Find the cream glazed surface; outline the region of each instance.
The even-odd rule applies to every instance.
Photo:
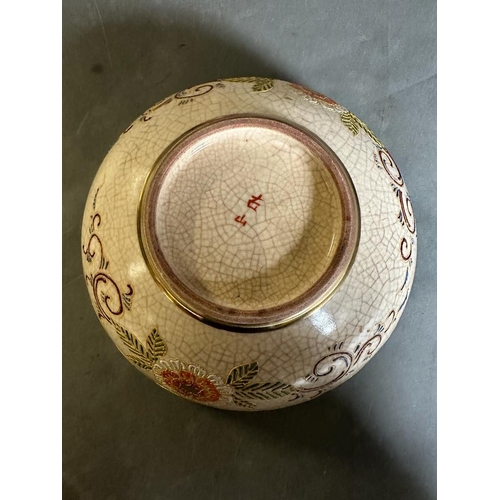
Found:
[[[258,410],[278,408],[310,400],[348,380],[380,349],[395,328],[407,302],[415,270],[416,231],[410,199],[398,167],[388,151],[362,121],[329,98],[298,85],[270,79],[248,77],[202,84],[170,97],[153,106],[124,131],[103,162],[90,191],[83,220],[82,243],[84,275],[96,313],[113,342],[136,367],[168,391],[200,403],[232,410]]]

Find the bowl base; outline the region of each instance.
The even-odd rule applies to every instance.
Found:
[[[269,118],[238,116],[210,123],[190,132],[167,151],[152,174],[145,193],[141,224],[146,255],[160,283],[171,298],[200,318],[223,325],[245,328],[268,328],[287,323],[310,310],[329,296],[345,274],[354,255],[359,233],[359,218],[356,195],[344,167],[334,153],[317,138],[293,125]]]

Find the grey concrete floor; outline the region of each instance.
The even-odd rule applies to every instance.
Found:
[[[63,7],[63,392],[63,499],[115,499],[430,499],[436,497],[436,8],[430,0],[339,1],[313,0],[303,2],[224,0],[145,1],[121,0],[65,0]],[[361,373],[339,388],[314,401],[290,409],[258,414],[223,412],[197,405],[165,393],[128,364],[108,339],[93,312],[82,277],[80,227],[85,198],[99,164],[122,130],[145,109],[165,96],[198,83],[224,77],[251,75],[269,76],[302,83],[336,99],[364,120],[388,147],[398,163],[411,193],[419,231],[419,253],[414,288],[401,321],[389,342]]]

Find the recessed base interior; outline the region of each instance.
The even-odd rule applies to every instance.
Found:
[[[239,117],[210,124],[189,134],[168,152],[153,174],[147,190],[142,225],[149,257],[166,291],[191,312],[225,324],[250,325],[272,323],[278,317],[293,317],[306,306],[318,301],[333,281],[338,281],[339,265],[346,267],[345,250],[357,245],[357,235],[352,226],[357,219],[355,212],[355,195],[338,158],[310,135],[290,125],[273,120],[255,117]]]

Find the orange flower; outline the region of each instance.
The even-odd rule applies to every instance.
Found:
[[[175,392],[182,396],[202,402],[215,402],[219,400],[221,395],[215,384],[206,378],[196,376],[195,374],[188,371],[182,370],[178,373],[170,370],[163,370],[161,374],[164,384],[166,385]]]
[[[159,384],[166,389],[176,394],[200,403],[216,403],[220,404],[229,402],[232,389],[229,385],[225,384],[221,378],[216,375],[209,374],[201,368],[192,364],[186,365],[177,359],[172,359],[168,360],[162,359],[155,364],[153,368],[153,372]]]

